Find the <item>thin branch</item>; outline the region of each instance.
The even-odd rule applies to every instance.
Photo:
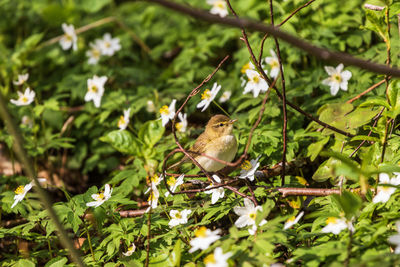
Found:
[[[358,95],[347,101],[346,103],[351,103],[356,100],[363,96],[364,95],[370,92],[381,85],[381,84],[385,83],[386,79],[384,79],[379,82],[373,85]]]
[[[279,43],[277,38],[275,37],[274,37],[277,53],[278,60],[279,64],[281,80],[282,84],[282,98],[283,106],[282,104],[283,118],[283,127],[282,131],[283,135],[283,142],[282,161],[281,184],[284,185],[285,179],[286,154],[287,148],[287,115],[286,96],[286,92],[285,81],[282,62]],[[274,25],[273,1],[274,0],[269,0],[270,6],[271,25]],[[260,60],[259,63],[261,63]]]
[[[377,73],[391,75],[395,77],[400,77],[400,69],[391,67],[381,64],[373,63],[369,61],[357,58],[345,53],[335,52],[314,45],[299,38],[282,31],[279,28],[252,20],[246,19],[239,19],[228,17],[223,18],[217,15],[210,14],[209,12],[193,8],[187,5],[183,5],[165,0],[144,0],[148,2],[153,2],[181,13],[213,23],[217,23],[234,27],[247,29],[264,33],[268,33],[296,47],[324,60],[340,63],[344,63],[346,65],[356,66],[362,69]]]
[[[364,4],[364,8],[376,11],[382,11],[385,7],[373,5],[371,4]]]

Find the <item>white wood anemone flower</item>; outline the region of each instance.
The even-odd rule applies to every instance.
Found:
[[[17,100],[11,99],[10,102],[15,105],[20,106],[25,106],[31,104],[34,100],[35,96],[35,92],[28,87],[27,87],[23,93],[19,91],[17,91],[18,95],[18,99]]]
[[[207,0],[207,4],[212,5],[212,7],[210,11],[211,14],[218,15],[221,17],[224,17],[228,15],[228,12],[226,2],[223,0]]]
[[[293,216],[286,221],[284,225],[284,228],[282,229],[286,230],[290,228],[294,225],[298,223],[299,220],[303,217],[304,213],[304,211],[302,211],[296,216],[297,217]]]
[[[173,120],[173,119],[175,115],[175,109],[176,99],[173,99],[169,107],[166,105],[162,106],[159,111],[161,115],[162,125],[165,127],[167,124],[169,120]]]
[[[149,186],[145,192],[146,195],[150,190],[151,190],[153,185],[155,186],[159,185],[164,178],[163,174],[162,173],[159,177],[157,174],[154,174],[150,179],[150,181],[151,185]]]
[[[11,207],[12,208],[13,208],[20,202],[25,198],[26,194],[30,191],[34,184],[34,182],[32,181],[24,186],[22,185],[18,187],[17,187],[15,191],[14,202]],[[39,183],[43,183],[46,182],[46,179],[42,178],[38,178]]]
[[[188,221],[188,217],[191,213],[191,210],[187,209],[185,209],[181,211],[175,210],[171,210],[169,214],[171,218],[169,223],[168,224],[171,228],[181,224],[186,224]]]
[[[244,200],[244,207],[239,206],[235,206],[234,208],[234,212],[240,217],[236,220],[235,225],[236,227],[241,228],[248,226],[249,226],[253,227],[249,229],[249,234],[254,235],[257,229],[256,220],[257,216],[257,212],[261,212],[263,207],[259,206],[255,206],[253,202],[250,199],[246,198]],[[266,220],[262,220],[259,224],[259,226],[261,226],[268,222]]]
[[[335,96],[341,88],[343,91],[347,91],[348,87],[348,82],[352,76],[351,72],[347,70],[343,71],[344,65],[341,63],[335,68],[331,66],[326,66],[324,67],[326,71],[330,77],[329,77],[322,81],[322,84],[330,86],[330,89],[331,95]]]
[[[377,187],[377,193],[373,199],[373,203],[385,203],[390,199],[391,195],[395,192],[397,188],[396,187],[386,186],[382,185]],[[383,184],[396,185],[394,186],[400,185],[400,173],[393,173],[397,176],[390,178],[388,174],[384,173],[380,173],[379,176],[379,184]]]
[[[154,209],[157,208],[158,204],[159,194],[159,192],[155,184],[152,183],[151,185],[151,189],[150,194],[148,198],[148,202],[149,206],[145,211],[146,213],[150,211],[150,209]]]
[[[186,132],[188,124],[187,118],[187,114],[185,112],[182,116],[182,113],[180,113],[179,112],[178,117],[180,121],[181,122],[176,123],[175,126],[178,131],[183,133]]]
[[[120,130],[125,130],[127,127],[129,123],[130,119],[129,119],[131,108],[129,108],[123,111],[124,115],[121,115],[118,121],[118,123],[117,123]]]
[[[122,253],[123,255],[128,257],[130,256],[135,252],[136,248],[135,244],[132,242],[127,251]]]
[[[63,50],[67,50],[71,48],[71,46],[74,51],[77,50],[77,34],[76,34],[74,26],[72,24],[70,25],[65,24],[67,23],[63,23],[62,26],[63,32],[64,30],[64,34],[61,38],[59,42]]]
[[[104,38],[99,41],[99,45],[101,52],[102,55],[112,56],[116,52],[120,50],[121,49],[120,40],[119,38],[112,38],[111,34],[109,33],[105,33],[103,37]]]
[[[94,75],[92,79],[88,79],[87,82],[88,91],[87,92],[84,99],[86,102],[93,101],[95,107],[99,108],[100,106],[102,97],[104,93],[104,86],[108,78],[105,76],[98,77],[97,75]]]
[[[91,198],[92,197],[95,201],[86,203],[86,206],[95,208],[100,206],[101,205],[110,198],[113,190],[108,183],[105,186],[104,192],[100,192],[99,194],[92,194]]]
[[[394,245],[396,245],[396,247],[394,251],[395,254],[400,254],[400,221],[397,221],[396,224],[397,231],[398,233],[389,237],[388,240],[388,242]]]
[[[25,73],[27,74],[18,74],[18,79],[17,81],[13,81],[13,84],[19,86],[23,85],[26,81],[27,83],[27,81],[29,77],[29,73]]]
[[[275,79],[278,75],[280,71],[280,67],[278,58],[275,52],[271,48],[270,52],[271,56],[265,58],[265,62],[271,67],[270,74],[271,77]]]
[[[224,254],[222,249],[221,247],[217,247],[212,254],[207,255],[204,259],[204,263],[206,267],[227,267],[229,266],[227,260],[232,256],[232,252],[228,252]]]
[[[196,231],[195,229],[194,235],[195,233],[195,238],[190,241],[190,245],[193,247],[189,250],[189,253],[193,253],[195,251],[199,249],[204,250],[209,248],[209,246],[221,237],[219,234],[221,230],[219,229],[212,231],[208,229],[204,226],[199,227]]]
[[[176,188],[184,183],[184,174],[180,175],[177,180],[175,177],[171,176],[168,178],[167,183],[169,187],[169,189],[173,192],[175,192]],[[170,194],[170,192],[168,191],[166,192],[165,193],[165,197],[168,197]]]
[[[240,174],[238,177],[238,178],[243,179],[248,179],[251,181],[253,181],[255,176],[255,173],[260,164],[258,161],[260,157],[260,156],[255,159],[251,160],[250,161],[246,160],[241,164],[241,169]]]
[[[326,233],[332,233],[336,235],[337,235],[343,230],[348,229],[353,232],[354,230],[353,226],[352,226],[351,222],[349,222],[344,218],[332,217],[328,217],[326,221],[326,225],[327,224],[324,228],[322,228],[321,232]]]
[[[220,187],[206,191],[203,192],[207,194],[212,194],[211,199],[211,204],[215,204],[219,199],[224,197],[224,191],[225,193],[224,187]],[[221,179],[216,175],[214,175],[212,176],[217,183],[221,183]],[[206,189],[210,188],[215,186],[214,182],[213,184],[212,182],[211,185],[207,186]]]
[[[91,43],[89,44],[90,48],[87,52],[86,50],[86,55],[88,58],[88,63],[89,65],[93,65],[97,64],[101,57],[102,53],[100,45],[100,40],[98,39],[93,43]]]
[[[256,98],[260,93],[261,92],[266,92],[269,88],[269,86],[267,82],[262,78],[258,72],[254,70],[250,69],[246,70],[246,75],[248,80],[244,89],[243,94],[250,93],[248,92],[253,92],[253,97]]]
[[[213,100],[214,100],[216,96],[220,90],[221,89],[221,85],[219,85],[215,82],[211,90],[207,89],[202,93],[201,97],[202,101],[198,103],[197,108],[202,108],[201,112],[205,111]]]
[[[220,104],[221,103],[223,103],[227,102],[230,98],[232,94],[232,92],[230,91],[225,91],[219,99]]]

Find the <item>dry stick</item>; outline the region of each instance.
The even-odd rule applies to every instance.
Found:
[[[11,116],[6,106],[2,93],[0,93],[0,114],[9,132],[14,138],[14,142],[13,149],[18,157],[28,177],[34,181],[35,187],[41,200],[47,211],[49,216],[56,227],[62,245],[68,250],[72,260],[76,263],[77,266],[84,266],[84,265],[77,250],[74,247],[73,242],[69,238],[67,233],[60,222],[52,206],[52,202],[46,191],[42,188],[37,178],[31,159],[26,155],[28,155],[23,146],[23,138],[16,125],[14,120]]]
[[[364,4],[364,8],[376,11],[381,11],[385,8],[383,7],[370,4]]]
[[[354,66],[377,73],[391,75],[395,77],[400,77],[400,69],[391,67],[381,64],[373,63],[369,61],[357,58],[345,53],[335,52],[314,45],[299,38],[282,31],[277,27],[258,22],[253,20],[227,17],[223,18],[217,15],[213,15],[208,12],[193,8],[187,5],[183,5],[165,0],[145,0],[148,2],[153,2],[178,12],[186,14],[195,18],[201,19],[208,22],[217,23],[239,28],[243,28],[264,33],[268,33],[294,46],[326,61],[332,61]]]
[[[351,103],[356,100],[359,99],[359,98],[373,90],[382,84],[385,83],[386,79],[384,79],[379,82],[373,85],[358,95],[347,101],[346,103]],[[391,78],[391,76],[388,77]]]
[[[285,168],[286,162],[287,140],[287,116],[286,95],[286,91],[284,74],[283,69],[279,43],[277,38],[275,36],[274,38],[277,51],[277,55],[279,63],[280,73],[282,85],[282,100],[283,104],[282,108],[283,112],[283,143],[282,162],[281,183],[282,187],[284,185],[285,179]],[[269,0],[270,6],[271,25],[274,25],[273,1],[274,0]],[[259,63],[261,62],[260,60]]]
[[[279,24],[278,23],[277,27],[280,27],[285,23],[297,13],[302,9],[306,7],[316,0],[310,0],[302,6],[301,6],[296,9],[285,19]],[[268,36],[268,33],[266,33],[263,38],[261,44],[259,57],[259,61],[260,63],[262,58],[263,52],[264,44]]]
[[[114,16],[110,16],[99,20],[81,27],[75,30],[76,34],[79,34],[89,30],[100,26],[117,20]],[[64,35],[60,35],[60,36],[55,37],[47,41],[46,41],[37,47],[37,49],[51,45],[58,42]]]

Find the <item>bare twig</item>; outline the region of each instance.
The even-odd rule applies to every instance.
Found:
[[[351,103],[356,100],[378,87],[382,84],[385,83],[386,79],[384,79],[379,82],[373,85],[358,95],[347,101],[346,103]]]
[[[281,182],[282,186],[284,185],[285,181],[285,171],[286,161],[287,139],[287,121],[286,92],[285,81],[283,69],[281,56],[279,43],[277,38],[275,37],[274,37],[277,53],[278,60],[279,64],[281,80],[282,84],[282,98],[283,106],[282,104],[283,118],[283,130],[282,128],[283,138],[282,163]],[[274,0],[269,0],[270,6],[271,25],[274,25],[273,1]],[[260,60],[259,63],[261,63]]]
[[[373,5],[371,4],[364,4],[364,8],[376,11],[382,11],[385,7]]]

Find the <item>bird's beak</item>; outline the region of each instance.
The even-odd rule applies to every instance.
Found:
[[[233,119],[235,120],[231,120],[230,119],[229,124],[231,124],[235,123],[238,119]]]

